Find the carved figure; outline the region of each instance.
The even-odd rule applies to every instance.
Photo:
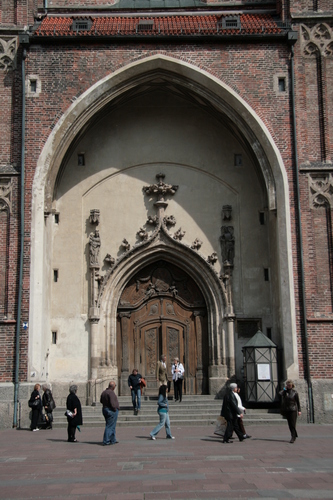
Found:
[[[91,212],[90,213],[89,222],[94,225],[99,224],[100,216],[100,210],[98,209],[93,209],[89,211]]]
[[[224,222],[225,221],[230,221],[232,218],[232,206],[230,205],[223,205],[222,210],[222,214]]]
[[[99,235],[99,231],[97,228],[94,233],[91,233],[89,238],[90,258],[90,265],[98,265],[99,263],[99,255],[101,243],[101,240]]]
[[[233,226],[221,226],[221,232],[222,234],[220,238],[222,253],[222,258],[224,264],[234,265],[235,245],[234,230]]]
[[[156,293],[156,289],[154,284],[151,282],[150,282],[146,291],[146,296],[149,297],[150,297]]]

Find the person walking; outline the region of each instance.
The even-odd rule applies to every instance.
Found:
[[[41,387],[39,383],[35,384],[34,389],[31,394],[30,399],[28,404],[32,411],[31,422],[31,428],[30,426],[31,431],[37,431],[39,430],[38,426],[38,422],[41,415],[42,409],[42,404],[40,394],[39,392]]]
[[[182,400],[182,387],[184,375],[184,369],[183,364],[179,362],[179,358],[177,357],[176,357],[172,366],[172,377],[174,384],[174,393],[175,401],[177,401],[181,402]]]
[[[43,392],[42,401],[43,408],[44,406],[46,425],[46,429],[52,429],[53,415],[52,413],[56,406],[53,397],[52,393],[47,384],[42,385]]]
[[[160,358],[160,361],[157,362],[156,369],[156,374],[157,382],[158,380],[160,386],[162,385],[166,385],[167,387],[168,381],[167,371],[166,362],[166,355],[162,354]]]
[[[238,407],[241,411],[243,415],[244,413],[245,415],[246,409],[243,405],[242,402],[240,395],[240,388],[238,387],[236,392],[234,393],[237,400]],[[248,439],[252,437],[246,433],[243,421],[243,417],[240,417],[240,415],[238,415],[238,424],[240,429],[243,434],[244,439]]]
[[[128,378],[128,385],[131,391],[132,401],[134,413],[136,415],[140,412],[141,408],[141,384],[142,378],[141,374],[139,374],[137,369],[133,369],[132,373]]]
[[[160,420],[159,424],[156,426],[150,434],[150,438],[153,440],[156,440],[156,436],[165,425],[166,433],[166,439],[176,439],[172,436],[171,432],[169,415],[168,410],[169,412],[169,407],[167,395],[167,386],[163,384],[159,387],[158,406],[158,412]]]
[[[67,410],[66,412],[68,424],[67,430],[68,434],[68,442],[77,442],[75,435],[77,427],[83,424],[82,414],[82,410],[80,401],[76,394],[78,389],[77,385],[71,385],[69,389],[70,393],[67,398],[66,405]]]
[[[103,437],[103,446],[117,444],[118,442],[116,438],[116,425],[119,411],[120,407],[119,404],[118,399],[114,391],[116,386],[115,381],[110,381],[108,388],[103,391],[100,398],[100,401],[103,406],[102,412],[105,419],[105,429]]]
[[[226,430],[224,434],[223,443],[232,443],[230,439],[234,430],[238,437],[240,441],[244,441],[243,435],[239,427],[238,414],[242,419],[243,414],[238,405],[235,393],[237,390],[237,383],[231,383],[229,389],[226,393],[224,397],[221,412],[221,416],[223,416],[227,422]]]
[[[298,436],[296,428],[297,416],[301,416],[301,409],[300,405],[299,396],[296,390],[295,391],[295,386],[292,380],[287,380],[285,386],[283,390],[279,392],[281,399],[281,413],[287,420],[289,428],[291,435],[290,443],[294,443]]]

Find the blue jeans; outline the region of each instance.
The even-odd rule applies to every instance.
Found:
[[[141,390],[140,388],[138,389],[131,389],[132,402],[134,410],[140,410],[141,408]]]
[[[172,437],[171,433],[170,424],[169,414],[168,413],[158,412],[159,413],[160,421],[159,423],[153,430],[150,434],[150,436],[156,436],[161,429],[165,426],[166,432],[167,437],[170,438]]]
[[[108,444],[114,444],[116,441],[116,426],[118,415],[119,410],[113,411],[107,407],[103,407],[103,415],[105,419],[106,423],[105,428],[103,439],[103,444],[107,445]]]

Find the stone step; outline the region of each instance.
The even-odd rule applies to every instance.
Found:
[[[176,402],[169,398],[169,405],[170,419],[173,426],[215,425],[217,418],[220,414],[222,401],[214,398],[213,396],[189,396],[184,397],[181,403]],[[134,415],[130,396],[123,396],[118,398],[120,405],[120,410],[117,425],[120,427],[154,427],[158,421],[157,408],[157,397],[142,397],[142,407],[139,415]],[[279,423],[283,420],[277,409],[257,408],[259,409],[248,409],[245,416],[244,425]],[[98,403],[94,406],[83,406],[82,408],[84,425],[88,427],[99,427],[103,426],[105,422],[102,412],[102,405]],[[67,427],[67,420],[64,414],[66,409],[65,407],[57,407],[54,411],[54,427]]]

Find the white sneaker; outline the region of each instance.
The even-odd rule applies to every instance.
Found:
[[[151,434],[150,439],[152,440],[156,440],[155,436],[152,436]]]
[[[37,428],[32,430],[34,431],[32,432],[39,431],[39,428]]]
[[[167,436],[166,439],[170,439],[174,440],[176,438],[173,436]]]

